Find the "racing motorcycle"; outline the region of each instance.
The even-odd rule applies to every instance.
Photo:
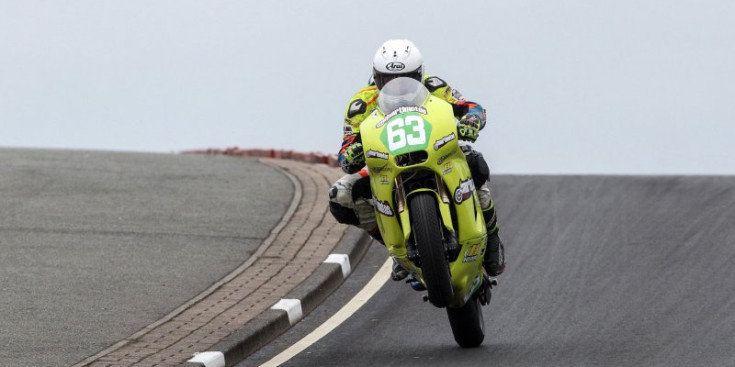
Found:
[[[486,245],[486,226],[470,170],[459,142],[455,118],[450,104],[430,94],[423,84],[412,78],[401,77],[391,80],[382,88],[378,98],[378,106],[360,126],[360,133],[369,174],[372,199],[380,232],[390,255],[400,263],[427,291],[425,298],[434,306],[446,309],[455,340],[461,347],[477,347],[484,340],[484,322],[481,306],[489,303],[492,287],[498,283],[484,273],[482,263]]]

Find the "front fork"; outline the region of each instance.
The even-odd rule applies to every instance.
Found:
[[[443,241],[446,259],[450,263],[456,260],[459,254],[461,247],[458,242],[454,228],[447,228],[446,223],[442,220]],[[395,200],[397,212],[400,213],[404,211],[406,206],[406,195],[402,178],[400,175],[395,178],[396,196]],[[417,267],[421,267],[420,259],[413,237],[410,235],[406,242],[407,255],[408,259],[414,263]],[[436,190],[441,201],[445,204],[450,204],[451,200],[441,176],[435,173]],[[439,210],[443,217],[448,214],[442,212],[443,207],[439,204]]]

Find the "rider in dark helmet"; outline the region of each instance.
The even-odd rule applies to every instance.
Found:
[[[343,129],[343,142],[338,158],[345,175],[332,185],[329,192],[331,212],[340,223],[355,225],[369,232],[374,238],[382,243],[382,239],[376,224],[374,210],[370,200],[371,196],[367,170],[365,168],[365,158],[359,132],[361,123],[377,106],[377,98],[381,88],[392,79],[399,77],[409,77],[422,82],[429,92],[451,104],[455,115],[459,120],[457,127],[459,139],[471,143],[475,142],[486,123],[485,110],[477,103],[466,101],[458,91],[436,76],[424,75],[422,55],[413,43],[407,40],[389,40],[382,45],[375,54],[373,62],[373,74],[371,82],[356,93],[347,106]],[[477,190],[487,228],[488,238],[487,249],[484,256],[483,266],[489,275],[494,276],[500,275],[505,269],[504,247],[499,235],[496,212],[489,185],[489,168],[482,155],[467,145],[463,147]],[[392,276],[394,280],[404,279],[409,273],[395,261]]]

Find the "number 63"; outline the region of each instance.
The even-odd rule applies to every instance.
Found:
[[[419,116],[411,115],[404,118],[396,118],[387,125],[388,147],[390,151],[395,151],[407,146],[422,145],[426,143],[426,136],[424,126],[424,120]],[[405,131],[410,128],[410,132]]]

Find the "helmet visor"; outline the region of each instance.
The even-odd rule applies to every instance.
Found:
[[[394,79],[400,77],[408,77],[416,80],[421,82],[422,77],[422,73],[421,66],[415,70],[408,72],[392,74],[381,72],[375,69],[374,70],[374,80],[376,85],[378,89],[382,89],[385,84]]]

